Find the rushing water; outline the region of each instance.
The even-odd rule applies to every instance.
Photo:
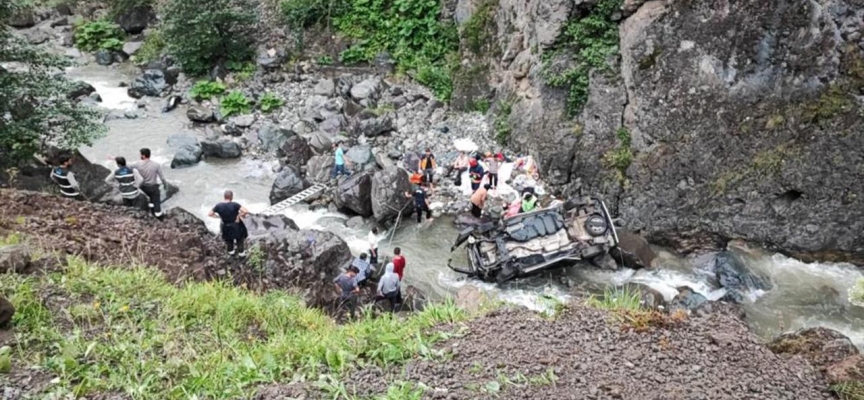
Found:
[[[382,256],[391,255],[394,247],[401,247],[407,259],[406,281],[437,297],[448,295],[463,285],[476,285],[508,301],[536,309],[546,309],[550,303],[549,298],[564,300],[572,296],[598,292],[611,285],[621,285],[629,282],[646,284],[661,293],[669,301],[677,292],[675,287],[688,286],[710,299],[720,298],[724,293],[718,286],[711,270],[713,254],[682,258],[658,248],[659,266],[652,270],[600,271],[584,264],[508,283],[501,286],[465,279],[448,269],[446,264],[456,231],[449,216],[419,225],[412,220],[405,221],[394,231],[386,232],[379,246]],[[166,139],[173,134],[189,130],[183,107],[166,114],[158,114],[159,102],[154,99],[146,119],[109,121],[109,135],[81,151],[90,159],[113,167],[106,157],[123,155],[131,160],[137,159],[138,148],[147,147],[153,151],[153,159],[164,165],[166,178],[181,188],[179,194],[167,202],[165,207],[183,207],[207,221],[212,232],[218,230],[218,221],[206,218],[207,211],[220,200],[224,189],[234,189],[238,201],[254,212],[266,208],[273,177],[272,164],[252,160],[206,160],[191,168],[169,169],[173,153],[166,147]],[[835,329],[849,336],[857,346],[864,348],[864,309],[849,304],[846,293],[853,283],[864,276],[860,270],[850,264],[804,263],[784,256],[747,249],[732,249],[747,260],[749,267],[769,277],[775,287],[764,293],[750,293],[750,300],[744,305],[748,322],[757,333],[769,338],[779,333],[809,326],[824,326]],[[355,255],[367,249],[365,228],[351,229],[345,226],[346,216],[324,210],[312,210],[305,206],[298,206],[286,212],[300,227],[329,230],[344,238]],[[126,78],[121,71],[92,66],[69,71],[70,77],[87,81],[94,86],[103,99],[102,107],[124,110],[135,105],[118,83]],[[465,262],[464,254],[453,254],[456,262]],[[502,182],[509,173],[509,165],[501,170]],[[459,141],[456,146],[471,147],[470,143]],[[502,193],[512,190],[504,187]]]

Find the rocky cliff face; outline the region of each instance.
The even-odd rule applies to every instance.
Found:
[[[740,238],[761,242],[801,257],[864,262],[864,203],[861,198],[864,179],[864,135],[862,131],[864,72],[864,0],[684,1],[625,1],[622,8],[608,16],[618,27],[618,54],[607,58],[608,69],[592,71],[586,100],[575,114],[567,112],[567,91],[550,86],[549,71],[579,63],[573,49],[560,45],[572,19],[584,18],[604,1],[571,1],[460,0],[453,9],[463,37],[462,74],[488,78],[479,86],[476,79],[459,79],[455,105],[466,104],[481,96],[495,96],[490,118],[498,129],[503,126],[508,143],[537,157],[547,181],[571,191],[604,195],[631,228],[648,236],[650,240],[685,250]],[[478,13],[489,13],[491,23],[478,23]],[[476,36],[484,41],[476,52],[470,48]],[[615,158],[617,150],[633,157]],[[481,35],[473,34],[479,24]]]

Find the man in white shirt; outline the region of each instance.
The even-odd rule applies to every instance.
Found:
[[[377,227],[373,227],[369,233],[367,238],[369,243],[370,253],[370,259],[369,261],[371,265],[376,265],[377,267],[378,261],[378,242],[379,240],[378,235],[379,231]]]

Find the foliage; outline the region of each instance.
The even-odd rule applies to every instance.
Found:
[[[169,53],[176,57],[185,71],[194,75],[205,75],[212,66],[230,62],[242,62],[250,60],[253,56],[254,28],[256,23],[255,8],[248,0],[167,0],[161,12],[164,17],[163,32]]]
[[[23,368],[38,368],[56,376],[56,383],[46,387],[53,393],[41,393],[50,398],[84,397],[95,392],[117,392],[138,399],[205,398],[246,398],[261,382],[284,382],[294,379],[315,380],[324,374],[337,377],[348,369],[370,365],[384,367],[404,362],[419,355],[430,354],[431,345],[449,335],[429,328],[462,320],[466,316],[451,303],[430,306],[422,312],[398,318],[388,314],[378,318],[367,316],[349,324],[338,325],[319,310],[306,307],[300,299],[281,291],[259,294],[222,282],[188,283],[178,286],[170,284],[158,270],[138,267],[114,268],[92,265],[71,257],[66,271],[42,275],[6,275],[0,282],[0,292],[8,297],[18,310],[13,318],[18,346],[13,349],[15,361]],[[423,388],[409,384],[390,387],[386,399],[416,399]],[[66,301],[63,305],[42,300],[43,293],[56,293]]]
[[[830,386],[830,390],[835,393],[840,400],[864,400],[864,384],[858,381],[849,381],[835,384]]]
[[[618,54],[619,36],[617,23],[612,20],[613,14],[620,10],[622,0],[600,0],[587,14],[578,16],[569,21],[558,43],[558,52],[552,52],[545,61],[544,70],[547,82],[550,86],[568,89],[568,113],[574,117],[581,109],[587,100],[590,81],[590,74],[592,70],[609,70],[607,59],[614,55]],[[565,52],[572,53],[571,64],[562,70],[552,63],[556,56]]]
[[[671,317],[665,315],[657,311],[644,309],[640,292],[627,286],[622,287],[610,288],[605,289],[602,297],[590,296],[585,303],[590,307],[612,312],[613,317],[624,326],[635,331],[645,331],[655,327],[672,326],[686,321],[686,314],[677,313]]]
[[[262,112],[267,113],[276,110],[284,105],[284,100],[271,92],[267,92],[259,101],[259,108]]]
[[[483,98],[479,99],[475,99],[472,105],[474,111],[480,112],[484,114],[488,111],[490,107],[490,103],[488,99]]]
[[[321,65],[332,65],[333,63],[333,58],[327,55],[322,55],[316,59],[316,64]]]
[[[476,55],[482,55],[483,51],[484,45],[490,41],[490,33],[494,27],[491,25],[495,22],[493,16],[494,11],[498,3],[498,0],[484,0],[474,12],[471,16],[462,26],[462,36],[465,40],[466,46]]]
[[[317,24],[329,24],[333,18],[343,13],[347,6],[347,0],[283,0],[280,5],[285,21],[290,28],[296,32],[300,32],[304,29],[309,28]]]
[[[256,71],[256,65],[251,62],[244,62],[230,61],[226,63],[226,68],[230,71],[235,73],[235,78],[239,81],[245,81],[249,79],[253,76]]]
[[[850,302],[855,305],[860,307],[864,307],[864,278],[863,278],[856,281],[854,285],[848,290],[848,298]]]
[[[237,114],[245,114],[250,112],[252,108],[252,105],[248,98],[240,91],[232,91],[221,99],[221,111],[223,116],[226,117]]]
[[[18,6],[9,2],[0,2],[0,59],[4,64],[0,68],[0,141],[0,162],[26,158],[50,145],[71,149],[90,144],[105,132],[105,127],[100,123],[101,115],[97,110],[80,105],[66,96],[74,85],[59,74],[70,62],[61,56],[51,55],[14,36],[5,23]],[[6,65],[18,65],[12,69]]]
[[[618,173],[619,179],[622,183],[625,179],[625,174],[631,163],[633,158],[633,154],[630,147],[631,143],[631,137],[629,131],[625,128],[621,126],[616,133],[618,144],[615,149],[611,150],[605,154],[603,160],[607,167],[615,169]]]
[[[622,310],[631,311],[640,311],[643,309],[641,300],[641,296],[639,292],[628,287],[624,286],[625,287],[606,288],[602,297],[590,296],[587,301],[587,304],[592,307],[609,311],[618,311]]]
[[[158,59],[161,57],[166,47],[165,39],[161,29],[157,28],[151,30],[147,35],[140,49],[135,53],[134,60],[137,64],[142,65]]]
[[[103,20],[85,23],[75,28],[74,38],[75,44],[79,49],[86,51],[95,51],[101,49],[116,50],[120,50],[124,44],[122,40],[123,34],[122,29],[117,25]]]
[[[508,97],[500,102],[497,114],[493,122],[493,127],[495,134],[495,138],[498,143],[502,145],[506,144],[511,133],[511,127],[509,121],[510,114],[512,113],[512,108],[515,101],[512,97]]]
[[[265,256],[264,252],[261,246],[257,243],[249,248],[249,252],[247,260],[247,264],[254,270],[258,271],[262,271],[264,266]]]
[[[448,102],[454,90],[452,78],[452,72],[448,65],[421,64],[413,75],[414,79],[421,84],[430,88],[437,98]]]
[[[207,81],[203,80],[195,83],[190,91],[190,97],[198,101],[205,101],[222,94],[226,91],[226,87],[223,83],[214,81]]]

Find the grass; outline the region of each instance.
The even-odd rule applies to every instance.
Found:
[[[654,310],[650,310],[645,308],[641,298],[641,294],[638,290],[625,286],[605,289],[603,296],[590,296],[586,301],[587,306],[608,311],[612,314],[617,322],[621,324],[623,329],[631,329],[638,332],[647,331],[654,327],[671,326],[687,320],[687,313],[678,313],[668,316]]]
[[[349,368],[369,365],[386,366],[401,363],[414,357],[442,357],[431,345],[449,334],[429,330],[432,326],[464,320],[467,315],[450,303],[429,306],[425,311],[401,319],[386,315],[375,319],[368,312],[351,324],[338,325],[319,310],[305,307],[297,297],[278,291],[259,294],[221,282],[191,282],[179,287],[169,284],[158,270],[146,267],[112,268],[93,265],[76,258],[70,258],[66,272],[38,276],[4,275],[0,281],[0,291],[18,308],[13,320],[18,346],[11,350],[19,368],[38,368],[56,376],[56,383],[43,395],[58,398],[67,396],[78,397],[100,392],[123,392],[137,399],[236,398],[248,396],[257,385],[273,382],[288,382],[294,379],[315,380],[329,375],[336,381]],[[419,388],[391,387],[394,393],[415,393]],[[61,306],[45,299],[66,299]]]
[[[864,400],[864,383],[856,381],[852,381],[848,382],[844,382],[836,384],[830,386],[830,390],[835,393],[840,400]]]
[[[509,141],[509,138],[512,131],[509,120],[515,100],[511,95],[502,99],[493,122],[493,129],[495,133],[495,138],[498,143],[504,145]]]

